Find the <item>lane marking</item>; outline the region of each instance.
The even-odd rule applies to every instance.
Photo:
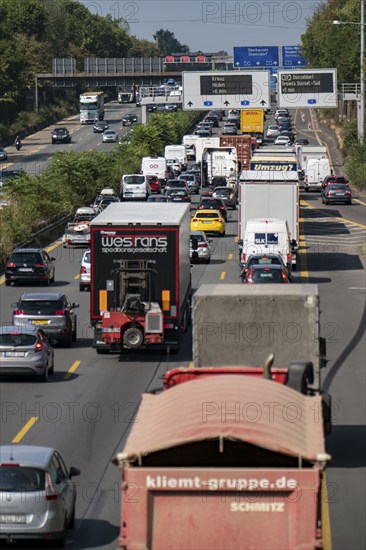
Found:
[[[190,369],[194,368],[193,362],[191,361],[188,366],[189,370]]]
[[[306,237],[305,236],[304,221],[299,222],[299,258],[301,266],[301,271],[299,272],[302,282],[308,282],[309,275],[307,259]]]
[[[348,287],[348,290],[366,290],[366,287]]]
[[[52,251],[58,247],[62,244],[62,241],[57,241],[57,242],[51,245],[45,249],[47,253],[51,252]]]
[[[329,502],[327,486],[326,474],[324,473],[322,480],[321,506],[322,510],[322,520],[323,542],[323,550],[332,550],[331,531],[330,523],[329,506]]]
[[[329,216],[325,216],[327,217],[349,223],[349,224],[366,229],[366,225],[355,222],[346,218],[334,216],[333,217],[330,213]],[[299,201],[308,208],[315,210],[320,210],[320,208],[312,206],[312,205],[303,200]],[[308,220],[311,221],[315,222],[318,220],[316,219],[312,220]]]
[[[220,276],[220,280],[224,280],[226,276],[226,272],[222,272]]]
[[[228,260],[232,260],[233,258],[233,253],[229,253],[228,256]]]
[[[12,440],[12,443],[17,443],[21,441],[22,439],[37,421],[38,421],[38,417],[34,417],[30,418],[28,422],[25,425]]]
[[[79,359],[77,362],[76,360],[70,368],[65,375],[64,379],[69,379],[79,366],[81,362]]]
[[[364,206],[366,206],[366,203],[356,198],[357,199],[352,199],[353,201],[358,203]]]
[[[80,274],[78,274],[73,278],[76,280],[80,278]]]

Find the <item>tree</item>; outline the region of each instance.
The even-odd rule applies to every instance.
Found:
[[[174,33],[168,30],[161,29],[153,35],[159,54],[163,56],[174,53],[189,53],[189,46],[182,44],[175,38]]]

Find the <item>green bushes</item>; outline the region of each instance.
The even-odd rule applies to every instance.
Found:
[[[172,114],[155,114],[148,125],[135,125],[130,141],[123,140],[111,153],[101,153],[94,150],[78,153],[72,151],[55,153],[50,163],[40,176],[32,176],[25,174],[7,185],[7,198],[12,206],[0,210],[0,266],[12,250],[15,244],[29,240],[32,234],[38,230],[40,225],[58,216],[73,213],[77,207],[90,204],[98,192],[104,187],[113,187],[119,192],[119,183],[122,173],[139,173],[142,156],[161,155],[166,144],[179,143],[182,137],[193,125],[199,115],[182,111]]]
[[[346,163],[346,171],[347,175],[350,180],[358,189],[362,190],[366,190],[366,139],[362,143],[356,140],[350,146],[350,148],[347,162]]]

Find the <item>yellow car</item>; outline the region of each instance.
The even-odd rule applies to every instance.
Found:
[[[218,210],[206,209],[200,209],[202,210],[197,210],[192,219],[190,225],[191,231],[196,231],[201,230],[207,233],[217,233],[223,236],[225,235],[225,221],[221,214]]]

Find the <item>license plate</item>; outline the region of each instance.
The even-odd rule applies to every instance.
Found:
[[[31,272],[34,270],[31,268],[19,268],[17,269],[21,272]]]
[[[49,324],[49,321],[47,320],[32,320],[32,324],[37,325],[45,325]]]
[[[213,222],[209,221],[204,221],[201,223],[206,224],[210,224]]]
[[[25,352],[4,352],[4,357],[25,357]]]
[[[344,196],[343,193],[335,193],[336,196]]]
[[[6,515],[2,514],[1,516],[0,514],[0,523],[13,524],[22,524],[26,523],[26,517],[21,515]]]

